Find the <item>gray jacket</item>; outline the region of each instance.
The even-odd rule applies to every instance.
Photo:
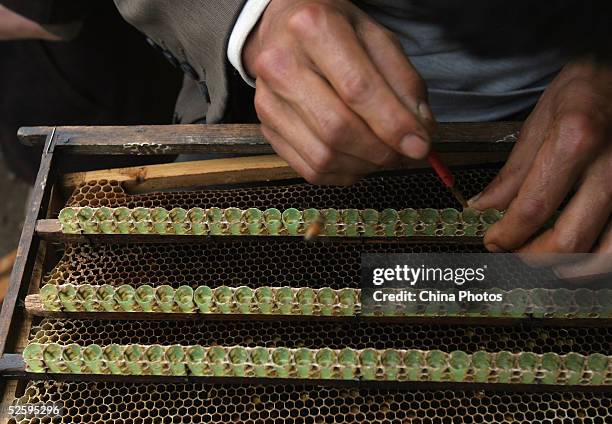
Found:
[[[191,123],[205,119],[209,123],[219,122],[225,117],[228,109],[230,85],[239,83],[231,80],[237,76],[227,59],[227,43],[235,22],[246,0],[115,0],[116,5],[125,19],[149,37],[154,46],[159,47],[167,58],[186,72],[185,82],[177,103],[176,110],[180,123]],[[242,83],[244,90],[248,90],[246,84]]]

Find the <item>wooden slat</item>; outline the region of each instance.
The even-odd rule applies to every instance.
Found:
[[[32,199],[26,217],[20,239],[15,261],[10,278],[10,285],[0,313],[0,355],[4,354],[11,331],[16,325],[15,320],[15,314],[18,301],[25,298],[32,273],[35,267],[35,263],[38,257],[39,239],[36,235],[35,231],[37,220],[46,216],[46,210],[50,197],[53,174],[52,170],[53,152],[49,147],[53,137],[50,134],[41,158],[41,162],[32,194]]]
[[[272,153],[272,148],[262,136],[257,124],[217,124],[213,125],[170,125],[156,126],[56,127],[55,147],[71,153],[80,154],[155,155],[194,154],[217,152],[221,153],[262,154]],[[440,124],[435,140],[437,151],[509,151],[517,139],[521,123],[515,122],[497,122],[495,123],[464,123]],[[45,136],[51,132],[52,127],[24,127],[19,130],[18,136],[25,145],[40,145]]]
[[[215,236],[193,235],[125,234],[66,234],[62,232],[59,220],[55,219],[42,219],[36,223],[36,234],[44,240],[55,242],[76,243],[127,244],[138,243],[202,243],[224,241],[260,240],[265,239],[278,241],[285,240],[294,240],[300,236],[282,236],[220,235]],[[334,236],[332,237],[319,237],[313,242],[330,243],[359,243],[364,244],[375,243],[395,243],[400,242],[408,244],[439,243],[454,243],[478,245],[482,245],[484,238],[475,236],[421,236],[399,237],[346,237]]]
[[[275,155],[263,155],[231,158],[183,162],[101,170],[73,173],[65,175],[62,180],[63,188],[69,192],[82,183],[103,179],[119,181],[129,193],[143,193],[159,190],[252,182],[286,180],[300,177],[283,159]],[[509,152],[501,151],[494,152],[444,153],[440,155],[448,166],[466,166],[502,162],[506,160]],[[407,159],[396,167],[395,170],[426,169],[431,166],[425,161],[411,160]]]

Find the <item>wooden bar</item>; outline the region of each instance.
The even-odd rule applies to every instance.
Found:
[[[230,241],[259,240],[266,239],[271,241],[292,240],[304,238],[300,236],[289,236],[281,235],[277,236],[261,235],[257,236],[247,235],[177,235],[169,234],[165,235],[155,234],[67,234],[62,232],[59,220],[55,219],[40,219],[36,225],[36,233],[41,239],[54,242],[73,243],[112,244],[159,243],[201,243],[223,241]],[[395,243],[399,242],[407,244],[440,243],[455,243],[475,245],[483,245],[483,238],[476,236],[420,236],[398,237],[362,237],[320,236],[313,242],[332,243],[353,243],[366,244]]]
[[[120,182],[126,191],[133,194],[144,193],[159,190],[182,188],[283,180],[299,178],[298,174],[282,159],[276,155],[262,155],[231,158],[204,160],[91,171],[72,173],[63,176],[62,185],[68,194],[80,184],[98,180],[114,180]],[[501,151],[493,152],[448,153],[440,155],[446,164],[452,167],[504,162],[507,158],[509,152]],[[430,165],[425,161],[406,159],[393,170],[429,169]]]
[[[24,299],[28,289],[29,282],[37,260],[40,240],[37,236],[35,231],[37,220],[46,217],[48,203],[50,198],[53,175],[52,167],[53,159],[53,151],[51,145],[54,133],[51,133],[47,138],[34,188],[21,235],[15,261],[10,279],[10,285],[0,313],[0,355],[4,354],[11,331],[17,324],[15,318],[16,307],[19,301]]]
[[[0,375],[6,378],[11,378],[31,380],[42,380],[94,382],[157,383],[184,383],[260,385],[303,385],[333,387],[364,388],[385,388],[419,390],[479,390],[513,392],[566,392],[570,391],[585,392],[612,392],[612,386],[549,385],[544,384],[476,383],[457,382],[407,381],[353,380],[335,380],[283,378],[241,377],[179,376],[129,375],[101,374],[68,374],[30,373],[25,371],[25,364],[20,355],[12,354],[3,357],[0,361]]]
[[[215,124],[213,125],[181,125],[92,127],[76,126],[57,127],[56,131],[55,146],[64,152],[76,154],[158,155],[218,153],[267,154],[274,152],[271,147],[261,134],[258,124]],[[507,151],[511,149],[518,138],[521,122],[496,122],[494,123],[467,123],[439,124],[437,135],[434,139],[437,151]],[[22,143],[29,145],[40,145],[42,141],[51,131],[52,127],[28,127],[20,129],[18,135]]]
[[[359,315],[347,316],[297,315],[255,314],[212,314],[190,313],[138,312],[83,312],[49,311],[44,309],[39,294],[31,294],[26,297],[25,308],[33,316],[65,319],[114,320],[189,321],[289,321],[353,322],[361,321],[383,323],[428,324],[493,326],[531,325],[541,327],[612,327],[612,319],[604,318],[533,318],[497,317],[441,316],[437,317],[425,316],[369,316]]]

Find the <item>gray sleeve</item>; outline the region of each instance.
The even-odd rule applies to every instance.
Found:
[[[227,43],[235,22],[246,0],[115,0],[116,5],[125,19],[145,34],[166,51],[171,52],[178,61],[188,63],[197,72],[199,81],[206,83],[211,104],[207,107],[207,122],[217,122],[222,119],[227,105],[229,92],[229,74],[231,67],[227,59]]]

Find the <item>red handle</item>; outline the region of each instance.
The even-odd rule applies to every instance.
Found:
[[[449,169],[442,161],[436,152],[430,149],[427,159],[429,163],[432,167],[440,179],[446,187],[451,188],[454,186],[455,180],[453,175]]]

